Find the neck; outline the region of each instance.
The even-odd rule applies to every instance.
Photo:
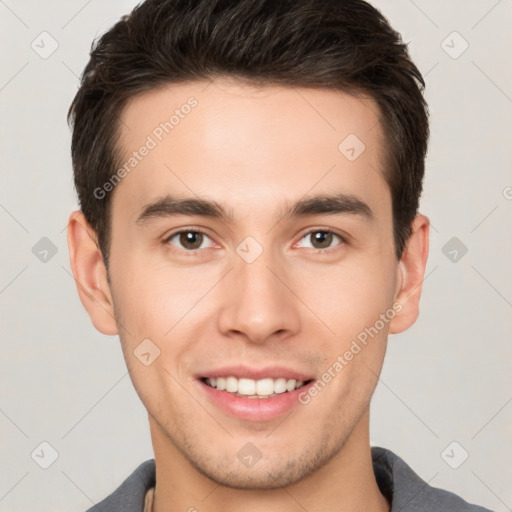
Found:
[[[258,490],[236,489],[220,485],[198,471],[169,440],[153,418],[149,418],[156,465],[156,487],[152,512],[162,512],[172,510],[208,510],[208,512],[237,512],[241,510],[245,512],[257,512],[277,509],[281,512],[294,512],[301,509],[310,512],[318,512],[328,510],[336,510],[342,512],[370,510],[374,512],[390,512],[390,505],[380,491],[374,474],[369,441],[369,413],[367,409],[339,452],[314,473],[300,481],[283,488]]]

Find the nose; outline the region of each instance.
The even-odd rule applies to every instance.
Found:
[[[282,338],[290,336],[299,330],[300,320],[300,301],[294,293],[293,285],[290,281],[291,272],[286,271],[286,265],[271,256],[271,250],[265,250],[255,261],[249,263],[240,258],[236,260],[234,268],[223,281],[222,298],[222,307],[218,317],[219,329],[224,335],[232,337],[241,337],[252,343],[262,343],[272,338]]]

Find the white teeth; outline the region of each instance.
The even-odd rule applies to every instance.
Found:
[[[256,380],[245,378],[237,378],[233,376],[226,377],[214,377],[206,379],[206,383],[212,387],[222,391],[222,390],[249,398],[268,398],[287,391],[290,392],[303,386],[304,382],[293,379],[277,378],[278,379],[267,378]]]
[[[269,378],[265,378],[265,379],[258,380],[256,383],[256,394],[260,396],[265,395],[271,395],[274,391],[274,379]],[[239,392],[243,394],[243,391]]]
[[[238,380],[238,386],[236,390],[239,393],[243,395],[255,395],[256,393],[256,384],[254,380],[246,378],[242,378]],[[258,394],[264,394],[262,393],[258,392]]]
[[[238,381],[239,380],[234,377],[227,377],[226,382],[226,391],[231,392],[237,392],[238,390]]]
[[[296,385],[296,381],[293,379],[288,379],[287,382],[286,387],[287,391],[292,391],[294,390]]]
[[[286,388],[287,380],[283,378],[279,378],[274,381],[274,392],[277,393],[282,393],[287,391],[287,386]]]

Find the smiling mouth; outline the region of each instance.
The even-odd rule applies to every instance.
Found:
[[[208,386],[219,391],[224,391],[238,397],[258,399],[263,399],[270,398],[299,389],[304,386],[310,383],[313,379],[305,381],[299,381],[295,379],[277,378],[278,379],[266,378],[256,380],[247,378],[239,378],[232,376],[227,377],[221,377],[201,378],[200,380]]]

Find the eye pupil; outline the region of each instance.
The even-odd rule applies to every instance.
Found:
[[[200,247],[202,242],[202,233],[196,232],[184,232],[180,234],[180,243],[185,247],[192,249],[196,249]],[[188,244],[192,244],[191,248]]]
[[[320,248],[330,247],[329,246],[332,242],[332,238],[333,234],[328,232],[322,231],[316,231],[313,237],[315,243],[319,242],[321,246]]]

